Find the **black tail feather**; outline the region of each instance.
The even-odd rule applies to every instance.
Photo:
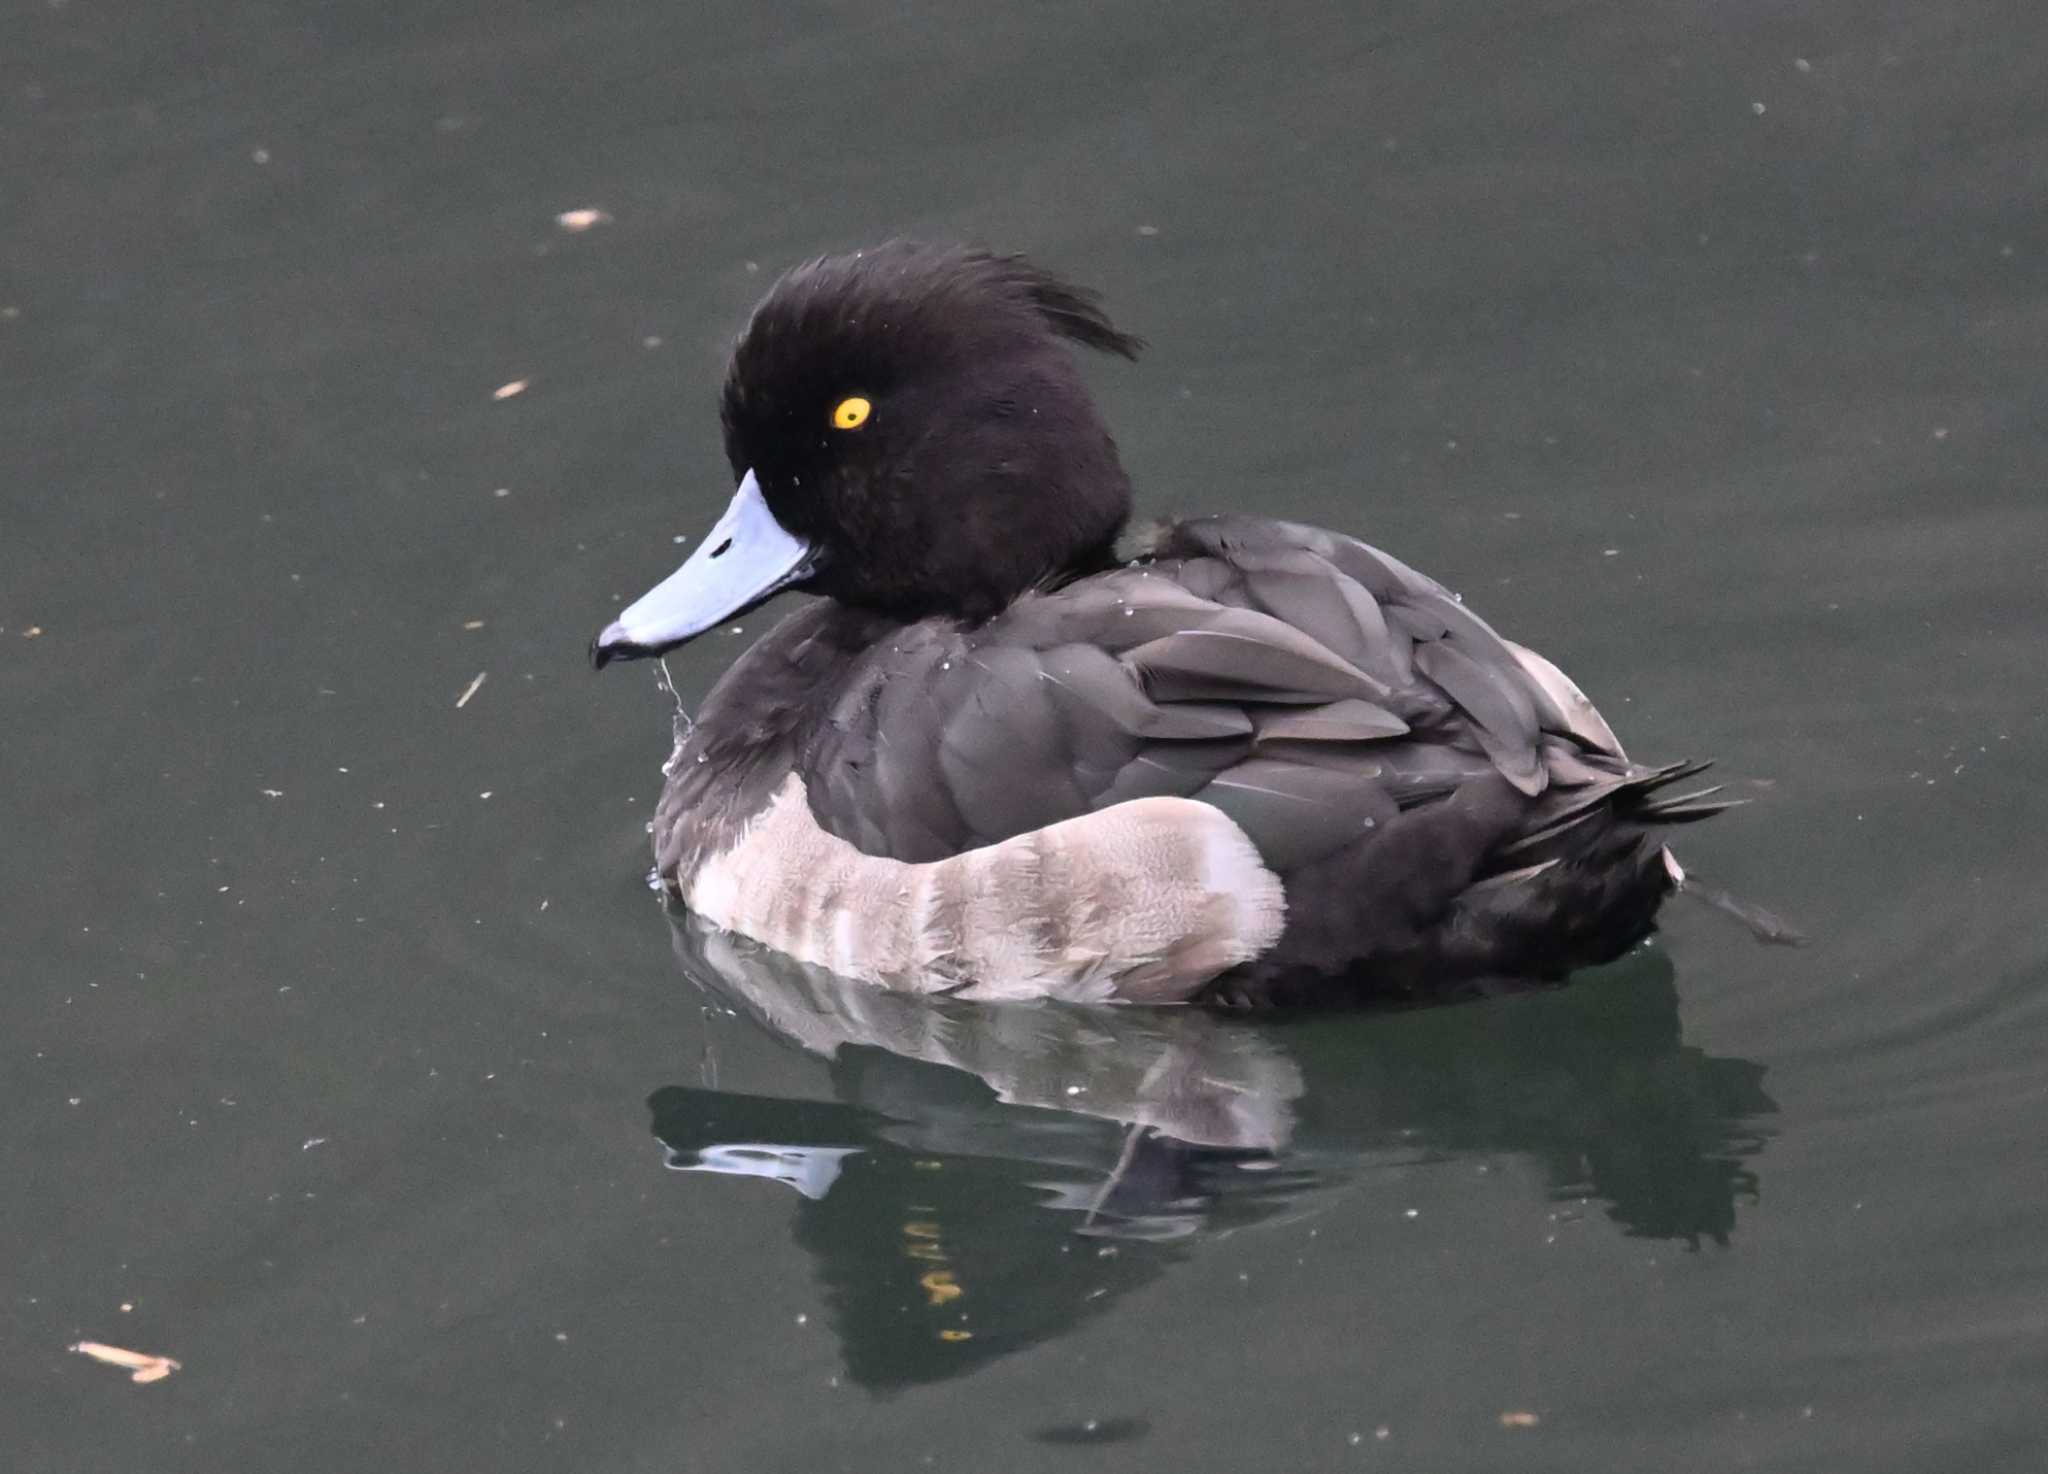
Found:
[[[1726,784],[1717,784],[1667,798],[1660,798],[1653,803],[1644,807],[1651,809],[1692,805],[1717,793],[1724,791]]]
[[[1538,849],[1601,816],[1602,809],[1596,805],[1569,811],[1555,821],[1531,831],[1502,847],[1498,854],[1503,858],[1527,856]]]
[[[1646,795],[1706,772],[1713,766],[1713,760],[1681,760],[1657,768],[1638,770],[1627,778],[1624,791],[1634,795]]]
[[[1713,765],[1710,760],[1676,762],[1629,779],[1613,798],[1617,814],[1648,824],[1677,824],[1695,822],[1743,805],[1748,800],[1732,799],[1709,801],[1726,787],[1718,784],[1669,796],[1659,796],[1662,790],[1704,772]]]
[[[1748,799],[1732,799],[1702,804],[1686,804],[1672,803],[1647,806],[1635,812],[1634,817],[1658,824],[1679,824],[1695,822],[1747,805]]]

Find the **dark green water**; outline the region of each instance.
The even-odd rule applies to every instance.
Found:
[[[2035,1470],[2047,1435],[2048,725],[2048,18],[2028,3],[1200,5],[252,5],[16,5],[0,50],[0,1442],[22,1471],[1384,1469]],[[711,402],[726,342],[771,273],[806,254],[906,231],[1026,249],[1100,287],[1152,353],[1096,378],[1151,509],[1257,508],[1357,531],[1449,581],[1500,627],[1561,661],[1643,757],[1711,756],[1754,805],[1684,838],[1691,866],[1799,921],[1815,944],[1784,953],[1682,907],[1655,947],[1566,991],[1404,1015],[1233,1026],[1195,1015],[921,1012],[835,991],[669,922],[641,882],[669,706],[642,668],[592,677],[583,644],[724,502]],[[65,1351],[84,1338],[175,1356],[183,1370],[151,1387]],[[754,629],[671,662],[696,696]],[[578,235],[554,217],[587,206],[612,220]]]

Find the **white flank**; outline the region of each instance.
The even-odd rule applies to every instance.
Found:
[[[974,999],[1057,997],[1088,1001],[1178,1002],[1225,970],[1257,957],[1278,939],[1284,923],[1284,890],[1238,825],[1212,806],[1167,796],[1134,800],[940,861],[913,865],[865,854],[815,823],[801,779],[793,774],[732,847],[702,864],[688,880],[685,903],[706,920],[844,976],[904,991],[949,991]]]

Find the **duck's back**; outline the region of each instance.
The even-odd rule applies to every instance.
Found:
[[[919,865],[986,848],[1140,798],[1192,799],[1228,816],[1284,891],[1285,927],[1221,981],[1227,995],[1252,999],[1339,986],[1376,992],[1439,993],[1491,975],[1549,975],[1612,955],[1642,936],[1670,885],[1654,825],[1697,816],[1712,807],[1649,797],[1682,770],[1634,768],[1586,698],[1546,660],[1501,639],[1442,586],[1362,542],[1313,528],[1242,516],[1182,522],[1159,531],[1143,561],[1026,597],[978,627],[936,621],[885,629],[827,605],[804,612],[770,636],[727,679],[735,705],[777,672],[809,693],[779,730],[759,787],[794,772],[816,825],[866,855]],[[688,762],[666,796],[658,824],[688,824]]]

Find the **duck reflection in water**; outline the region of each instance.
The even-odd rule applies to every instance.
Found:
[[[1555,1201],[1597,1203],[1628,1235],[1725,1244],[1758,1181],[1746,1161],[1762,1149],[1773,1103],[1761,1088],[1762,1067],[1683,1045],[1670,963],[1652,947],[1562,989],[1409,1012],[1246,1019],[1195,1009],[1087,1008],[1051,1002],[967,1005],[850,984],[682,915],[672,918],[677,955],[692,980],[780,1040],[827,1060],[834,1101],[781,1098],[675,1084],[651,1095],[652,1128],[676,1171],[771,1178],[800,1193],[794,1236],[814,1257],[851,1379],[878,1390],[945,1379],[1067,1331],[1173,1266],[1199,1238],[1314,1211],[1381,1168],[1434,1159],[1521,1152],[1543,1166]]]

